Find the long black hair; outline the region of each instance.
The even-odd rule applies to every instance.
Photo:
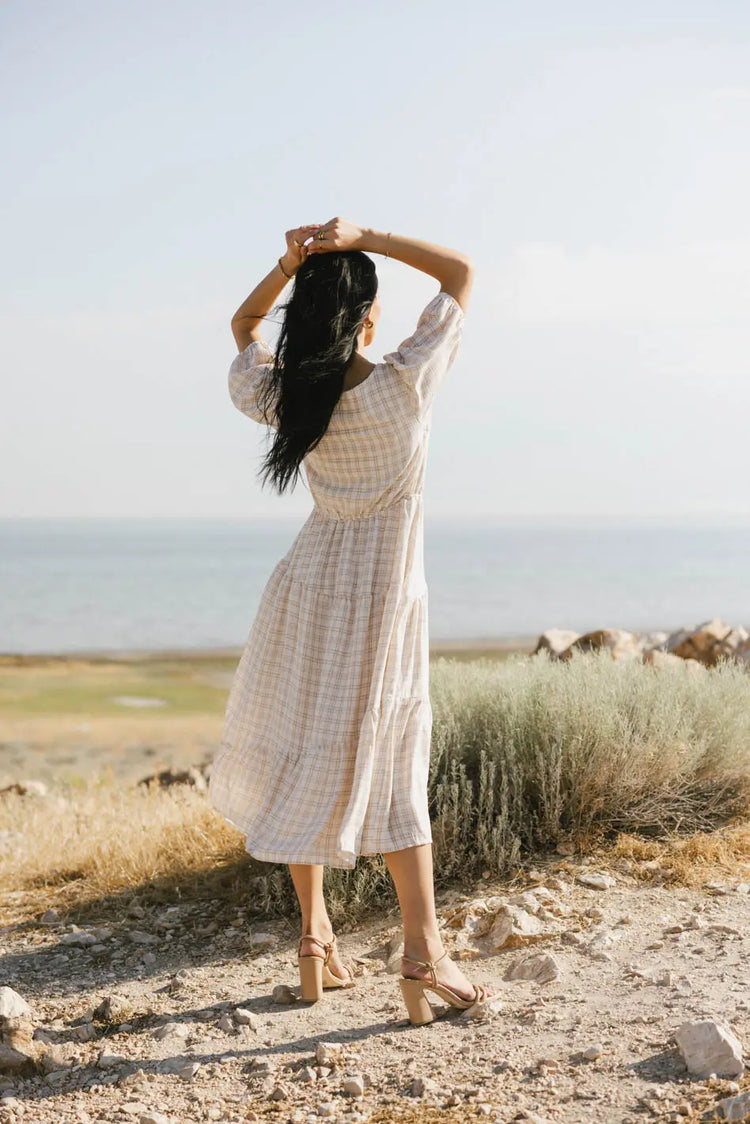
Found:
[[[290,299],[278,308],[285,312],[270,376],[262,385],[258,398],[259,405],[267,420],[274,411],[278,423],[271,446],[265,456],[259,474],[264,484],[270,480],[279,493],[296,484],[304,456],[317,445],[327,430],[334,409],[343,391],[345,373],[356,351],[357,339],[377,292],[378,282],[374,261],[362,251],[330,251],[309,255],[297,270]]]

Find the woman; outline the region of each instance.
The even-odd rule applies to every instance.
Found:
[[[222,742],[211,772],[211,799],[220,812],[247,835],[247,851],[261,861],[288,863],[303,917],[299,959],[303,999],[319,999],[323,987],[353,986],[353,976],[340,960],[322,891],[324,864],[351,869],[358,855],[383,854],[396,888],[405,932],[401,986],[411,1022],[426,1023],[434,1017],[424,991],[433,990],[454,1006],[467,1008],[492,994],[480,985],[472,985],[443,949],[435,909],[427,788],[432,719],[428,685],[429,659],[427,600],[423,554],[423,485],[433,399],[456,354],[473,280],[472,260],[457,251],[336,219],[287,231],[285,253],[239,308],[231,323],[239,352],[229,371],[232,402],[246,415],[267,426],[271,442],[260,475],[282,493],[304,470],[315,503],[311,514],[268,580],[230,691]],[[438,279],[441,288],[423,310],[413,334],[378,364],[366,358],[381,310],[375,266],[367,252],[388,255]],[[291,277],[294,281],[275,354],[262,337],[261,324]]]

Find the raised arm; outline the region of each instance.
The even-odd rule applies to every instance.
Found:
[[[325,236],[322,240],[316,235],[308,247],[308,254],[337,250],[355,249],[383,254],[400,261],[437,279],[441,288],[455,298],[465,312],[473,283],[474,268],[472,259],[466,254],[443,246],[412,238],[359,226],[337,216],[321,226]]]
[[[285,253],[248,296],[232,317],[231,327],[239,352],[244,351],[250,343],[262,337],[261,321],[271,310],[289,280],[293,277],[306,255],[305,241],[318,229],[318,223],[289,230],[285,235],[287,247]]]

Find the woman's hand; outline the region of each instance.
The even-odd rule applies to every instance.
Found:
[[[320,228],[320,224],[310,224],[287,231],[285,235],[287,247],[286,252],[281,259],[288,274],[293,274],[305,260],[310,248],[306,244],[307,240]]]
[[[361,248],[363,237],[363,228],[338,216],[317,227],[312,241],[307,249],[309,254],[356,249]],[[320,238],[321,233],[325,236]]]

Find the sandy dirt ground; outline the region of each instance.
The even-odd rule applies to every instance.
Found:
[[[291,921],[257,922],[220,904],[187,903],[147,913],[139,905],[119,922],[77,930],[52,916],[2,932],[0,975],[32,1005],[36,1039],[48,1051],[47,1074],[0,1081],[0,1119],[38,1122],[260,1120],[285,1122],[490,1119],[562,1122],[714,1119],[718,1102],[750,1086],[750,1077],[699,1079],[689,1074],[673,1035],[684,1021],[708,1018],[726,1025],[747,1046],[750,1041],[750,897],[747,884],[731,879],[696,890],[638,882],[625,870],[612,870],[613,884],[605,889],[588,888],[577,881],[587,864],[566,859],[530,876],[527,885],[482,887],[482,901],[531,903],[529,893],[548,902],[539,934],[485,956],[465,896],[451,891],[438,898],[445,942],[471,977],[494,987],[497,998],[488,1010],[465,1013],[445,1007],[433,996],[437,1019],[425,1027],[409,1025],[390,957],[400,936],[395,913],[339,936],[343,953],[356,970],[355,988],[327,991],[316,1005],[300,1001],[296,960],[296,927]],[[531,956],[544,981],[506,978]]]

